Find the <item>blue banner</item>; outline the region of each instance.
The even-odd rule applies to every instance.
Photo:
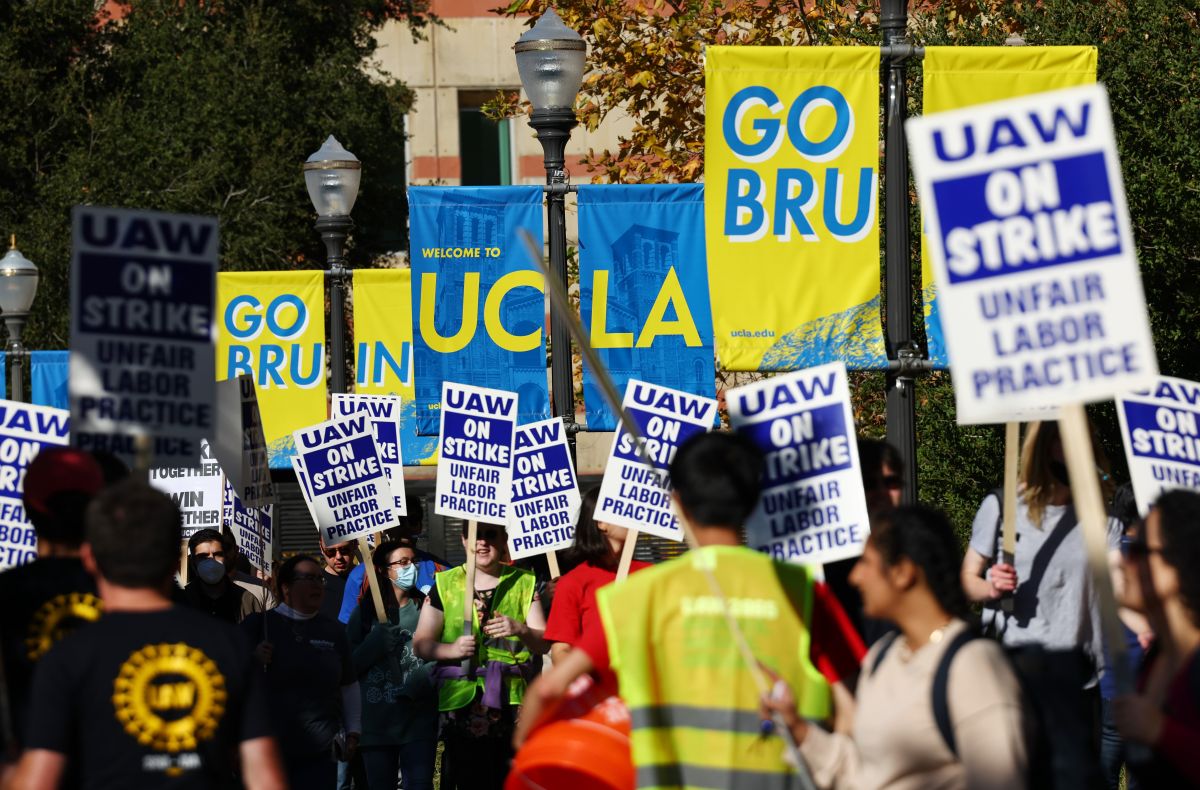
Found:
[[[416,187],[409,189],[417,424],[420,435],[437,435],[443,381],[450,381],[515,392],[519,399],[519,421],[525,424],[550,417],[544,336],[545,303],[543,278],[521,241],[517,229],[525,228],[542,249],[542,187],[520,187]]]
[[[578,191],[581,316],[594,348],[608,369],[618,390],[623,392],[628,380],[633,378],[708,398],[716,397],[712,319],[705,248],[703,188],[702,184],[580,186]],[[589,430],[615,430],[617,419],[603,398],[591,367],[584,363],[583,392]]]
[[[69,352],[63,350],[55,351],[32,351],[31,355],[32,400],[34,404],[64,409],[69,409],[68,389]]]

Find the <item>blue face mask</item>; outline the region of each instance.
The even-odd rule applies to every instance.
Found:
[[[417,566],[416,563],[400,567],[397,572],[396,576],[391,577],[392,583],[397,587],[403,589],[412,589],[415,585],[417,574]]]

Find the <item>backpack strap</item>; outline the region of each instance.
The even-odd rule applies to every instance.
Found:
[[[936,725],[948,749],[957,759],[958,753],[948,703],[948,684],[951,664],[956,654],[965,644],[979,637],[968,627],[954,637],[947,647],[937,667],[932,684],[932,708]]]
[[[875,674],[898,635],[898,631],[892,631],[879,638],[878,642],[880,646],[871,666],[871,675]]]

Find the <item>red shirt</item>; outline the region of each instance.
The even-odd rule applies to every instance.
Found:
[[[858,670],[866,649],[848,617],[832,593],[824,583],[815,583],[811,613],[810,634],[810,658],[813,664],[831,684],[853,677]],[[577,647],[589,656],[598,672],[605,676],[611,674],[608,667],[610,662],[607,641],[598,613],[594,613]]]
[[[615,580],[616,572],[583,563],[561,577],[557,585],[544,638],[551,642],[562,642],[572,646],[578,645],[585,630],[585,624],[599,623],[596,607],[596,591]],[[629,571],[634,572],[650,566],[650,563],[633,560]]]

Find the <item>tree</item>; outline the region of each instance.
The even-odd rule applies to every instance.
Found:
[[[30,347],[63,348],[66,344],[71,205],[86,203],[216,215],[220,218],[222,270],[318,268],[324,261],[299,165],[332,132],[366,164],[350,258],[360,266],[381,253],[404,246],[403,115],[412,104],[412,92],[371,65],[376,45],[371,34],[388,19],[405,15],[418,31],[430,20],[422,5],[383,0],[294,0],[286,4],[254,0],[139,0],[126,6],[121,20],[98,18],[93,0],[8,4],[0,19],[0,105],[13,109],[0,122],[0,228],[18,234],[21,248],[42,269],[42,282],[29,329]]]
[[[1170,375],[1200,380],[1200,359],[1192,351],[1194,328],[1200,316],[1200,290],[1193,282],[1200,253],[1200,153],[1194,143],[1200,121],[1200,8],[1167,0],[1061,0],[1032,3],[1022,0],[958,0],[911,3],[909,34],[915,45],[1001,45],[1011,33],[1021,32],[1029,44],[1096,44],[1099,48],[1099,76],[1109,89],[1146,292],[1162,371]],[[590,151],[584,160],[600,183],[700,181],[704,167],[703,53],[705,45],[879,45],[878,1],[699,2],[686,0],[608,0],[554,0],[556,11],[587,41],[589,65],[577,107],[581,121],[592,129],[613,112],[627,112],[636,122],[614,151]],[[956,427],[950,376],[939,372],[918,382],[918,457],[921,499],[943,506],[960,526],[968,525],[983,494],[1001,480],[1003,430],[990,426]],[[884,430],[883,374],[853,374],[856,419],[864,435],[881,436]],[[1110,404],[1092,408],[1109,455],[1120,469],[1124,461],[1113,408]],[[541,15],[547,0],[518,0],[496,13]],[[920,113],[920,65],[910,65],[910,114]],[[494,101],[491,111],[501,115],[522,112],[514,94]],[[912,192],[912,261],[919,261],[919,212]],[[923,341],[923,327],[916,326],[913,337]]]

